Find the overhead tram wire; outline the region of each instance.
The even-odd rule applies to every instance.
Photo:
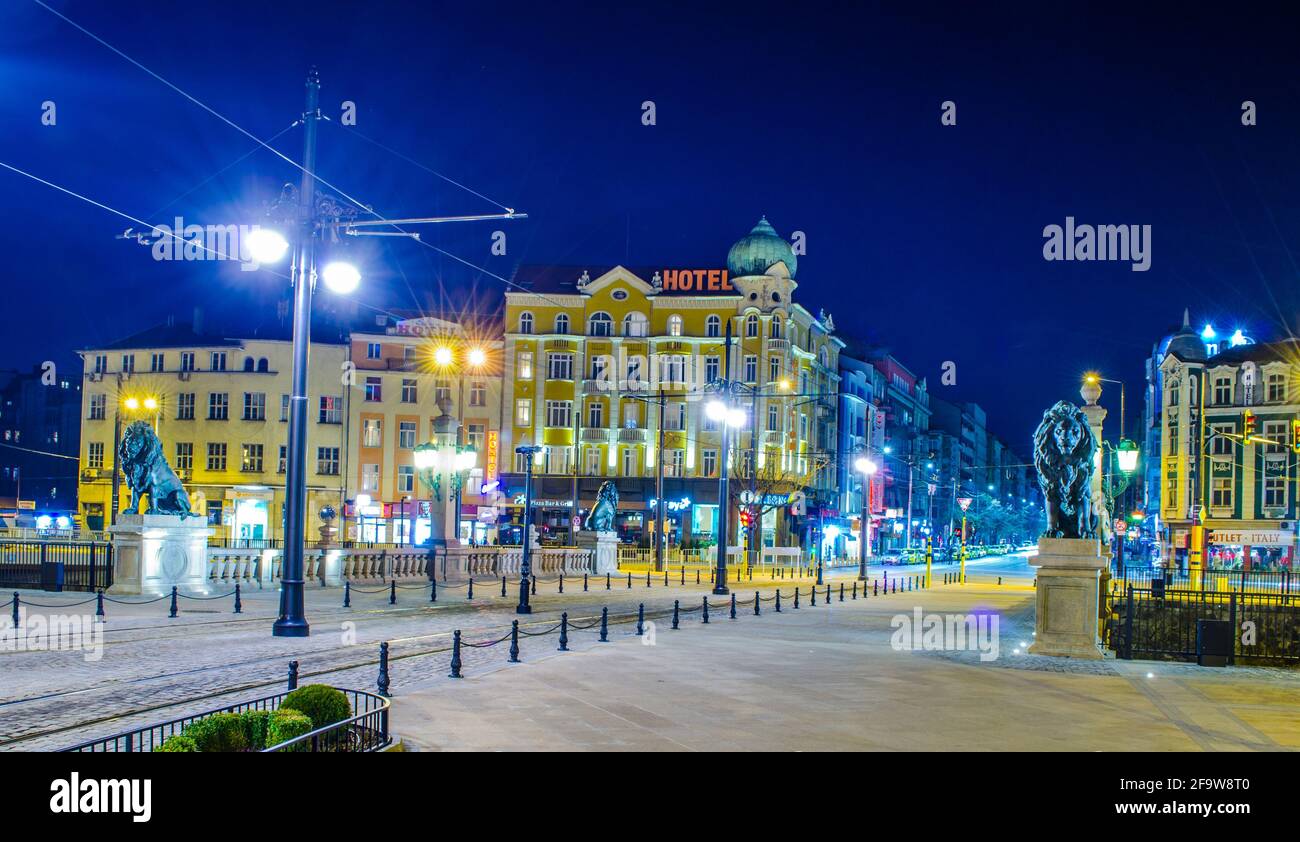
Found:
[[[177,196],[153,212],[148,216],[156,216],[174,204],[202,187],[244,161],[263,147],[259,144],[225,166],[210,175],[202,181]],[[295,121],[269,138],[268,143],[277,139],[297,126],[302,121]]]
[[[41,0],[32,1],[50,12],[202,109],[272,153],[301,172],[308,172],[302,165],[203,102],[87,29],[51,7]],[[371,206],[361,201],[317,173],[311,173],[314,179],[335,192],[366,213],[431,249],[523,292],[534,292],[525,287],[436,246],[431,245],[378,212]],[[559,304],[539,293],[534,293],[554,306]],[[509,213],[516,213],[512,208],[506,208]],[[484,196],[484,200],[498,204]]]
[[[209,247],[203,242],[187,240],[171,232],[132,216],[124,212],[42,178],[5,162],[0,160],[0,167],[6,169],[116,215],[142,226],[155,234],[168,237],[182,244],[195,246],[219,258],[238,261],[238,256],[233,256]],[[289,275],[260,265],[257,267],[287,280]]]

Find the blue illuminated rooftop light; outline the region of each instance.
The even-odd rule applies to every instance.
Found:
[[[1232,335],[1230,339],[1230,345],[1234,347],[1240,345],[1247,344],[1249,340],[1245,336],[1241,329],[1237,329]]]
[[[1217,338],[1217,334],[1214,330],[1211,325],[1207,323],[1201,333],[1201,338],[1207,342],[1215,340]]]

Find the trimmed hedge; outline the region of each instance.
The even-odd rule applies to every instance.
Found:
[[[193,739],[182,734],[176,734],[169,737],[161,744],[152,749],[153,752],[169,753],[186,752],[198,752],[199,748]]]
[[[268,721],[268,727],[266,747],[271,747],[300,736],[314,730],[312,721],[307,715],[295,710],[282,708],[271,712]]]
[[[352,717],[351,703],[343,692],[323,684],[313,684],[301,687],[289,693],[280,704],[280,709],[297,710],[308,716],[313,724],[313,731]]]
[[[247,710],[240,714],[241,722],[249,748],[256,751],[260,751],[267,747],[269,723],[272,711],[262,709],[258,710]]]
[[[198,751],[208,753],[212,752],[219,753],[246,751],[249,745],[241,715],[234,713],[218,713],[195,721],[186,726],[182,734],[194,741]]]

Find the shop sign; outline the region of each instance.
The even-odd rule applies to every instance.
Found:
[[[759,495],[747,490],[740,493],[739,498],[741,504],[747,506],[752,506],[756,505],[765,507],[770,506],[782,506],[792,501],[792,495],[786,494],[765,494]]]
[[[670,512],[679,512],[688,509],[691,505],[691,501],[688,497],[684,497],[679,500],[665,500],[665,509]],[[657,499],[652,498],[647,504],[647,508],[656,508],[658,503]]]
[[[572,500],[568,499],[561,500],[555,499],[535,498],[530,501],[533,508],[572,508],[573,504]],[[526,500],[525,494],[521,493],[514,496],[514,505],[523,506]]]
[[[1210,531],[1209,538],[1209,543],[1222,546],[1283,547],[1293,546],[1294,538],[1293,533],[1276,530],[1243,530],[1215,529]]]
[[[488,430],[486,437],[486,441],[487,453],[484,478],[485,483],[489,483],[497,477],[498,463],[497,454],[498,450],[499,432],[494,430]]]

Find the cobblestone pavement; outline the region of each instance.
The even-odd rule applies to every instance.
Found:
[[[437,604],[430,604],[428,586],[399,586],[396,606],[390,606],[388,588],[378,585],[352,588],[350,608],[342,608],[343,589],[307,589],[307,614],[313,630],[309,638],[273,638],[269,628],[278,610],[278,591],[242,592],[243,614],[232,614],[233,597],[179,601],[179,617],[168,618],[169,601],[107,600],[100,660],[90,660],[82,649],[0,652],[5,679],[0,691],[0,748],[25,750],[55,747],[277,691],[283,686],[288,660],[299,660],[301,679],[373,689],[377,675],[378,643],[390,641],[391,677],[394,686],[448,673],[452,631],[461,628],[466,644],[495,639],[509,632],[517,597],[517,583],[510,583],[503,598],[499,582],[476,582],[474,600],[468,600],[466,587],[440,585]],[[612,637],[630,634],[638,606],[644,601],[649,616],[671,611],[674,598],[682,601],[684,611],[695,610],[710,586],[680,585],[680,577],[665,588],[662,578],[653,577],[648,588],[642,575],[629,588],[625,579],[614,578],[608,591],[594,576],[586,593],[580,580],[566,580],[564,595],[556,593],[557,581],[539,580],[534,614],[520,619],[524,654],[557,648],[558,631],[543,639],[530,636],[556,627],[564,610],[571,616],[570,646],[576,649],[595,644],[601,607],[609,607]],[[83,594],[49,594],[22,592],[20,602],[31,615],[75,614],[84,617],[88,629],[96,605]],[[771,596],[778,584],[788,600],[797,584],[806,603],[812,580],[737,583],[737,600],[751,600],[757,588]],[[507,659],[506,644],[490,648],[462,647],[465,672]],[[190,700],[229,690],[228,698]],[[55,640],[71,646],[74,636],[66,633]],[[94,646],[94,633],[76,640]],[[709,597],[715,606],[727,598]],[[838,581],[830,585],[838,598]]]

